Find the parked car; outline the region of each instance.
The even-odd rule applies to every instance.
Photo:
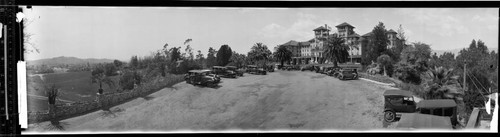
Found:
[[[304,66],[303,66],[299,69],[302,71],[307,71],[305,70],[313,71],[314,67],[311,65],[306,65]]]
[[[446,129],[450,130],[454,128],[453,127],[452,123],[449,118],[445,117],[432,115],[415,113],[404,113],[406,114],[402,114],[400,121],[396,124],[396,129],[401,129],[405,130],[412,129]]]
[[[438,116],[448,117],[451,121],[452,125],[454,126],[458,124],[457,115],[457,105],[454,100],[450,99],[433,99],[431,100],[423,100],[418,103],[417,104],[417,111],[421,114],[428,114]]]
[[[266,69],[265,71],[264,68],[257,67],[256,65],[248,65],[247,68],[247,72],[251,74],[257,74],[266,75],[267,73]]]
[[[212,75],[210,70],[206,71],[207,70],[189,70],[185,78],[187,83],[194,85],[200,85],[204,86],[213,87],[217,86],[220,82],[220,79],[219,79],[214,76],[217,76],[213,74]]]
[[[352,79],[358,79],[359,77],[359,76],[356,69],[347,69],[343,68],[345,69],[341,69],[340,72],[339,72],[337,77],[341,80]]]
[[[231,78],[236,78],[236,74],[235,72],[230,70],[225,67],[221,66],[213,66],[212,69],[214,73],[222,77]]]
[[[409,91],[404,90],[390,89],[392,90],[387,90],[383,93],[384,99],[384,120],[387,122],[392,122],[396,121],[397,118],[401,117],[401,113],[413,113],[417,111],[416,108],[416,102],[414,101],[413,94]]]
[[[340,74],[340,70],[343,68],[340,67],[331,67],[327,72],[326,74],[330,76],[336,77]]]
[[[270,72],[274,72],[274,65],[267,65],[266,68],[267,71]]]
[[[232,71],[236,73],[237,76],[242,76],[245,74],[242,74],[246,71],[242,69],[235,66],[226,66],[227,69]]]

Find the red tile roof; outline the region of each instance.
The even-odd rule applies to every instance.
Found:
[[[336,26],[337,28],[345,26],[351,26],[349,27],[355,28],[355,27],[345,22]]]
[[[369,37],[374,34],[372,32],[368,32],[370,33],[367,33],[361,36],[364,37]]]
[[[397,34],[398,33],[391,29],[386,33],[393,33]]]
[[[304,42],[299,42],[299,45],[307,46],[310,45],[310,42],[306,41]]]
[[[288,42],[281,45],[288,46],[298,46],[298,42],[293,40],[292,40]]]
[[[329,30],[323,26],[321,26],[317,28],[312,31],[326,30]]]
[[[356,33],[355,33],[353,34],[352,34],[346,37],[360,37],[360,35]]]

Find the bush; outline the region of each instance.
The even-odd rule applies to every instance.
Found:
[[[59,95],[58,93],[58,89],[55,84],[54,84],[50,86],[46,86],[45,88],[47,97],[48,97],[48,103],[50,104],[54,104],[56,103],[56,99]]]
[[[400,62],[396,64],[395,76],[400,80],[406,83],[410,83],[418,85],[420,84],[422,80],[420,77],[420,73],[415,66],[416,65],[412,65],[405,63]]]
[[[115,65],[111,63],[107,64],[104,66],[104,74],[107,76],[113,76],[117,75],[117,69]]]
[[[134,88],[134,84],[135,84],[139,85],[141,82],[141,78],[139,74],[135,71],[126,71],[123,76],[120,78],[119,83],[122,89],[125,90],[130,90]]]

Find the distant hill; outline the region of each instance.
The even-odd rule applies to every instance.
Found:
[[[436,53],[438,56],[444,53],[445,52],[450,52],[454,54],[455,56],[456,57],[463,48],[457,48],[459,49],[444,50],[433,50],[432,54]],[[498,48],[488,48],[488,50],[490,53],[493,49],[497,54],[498,52]]]
[[[30,60],[27,61],[27,65],[43,65],[41,64],[50,65],[69,64],[86,64],[87,62],[91,64],[104,63],[110,63],[114,61],[115,60],[109,59],[93,59],[95,58],[82,59],[74,57],[69,57],[61,56],[59,57],[50,58],[46,59],[34,60],[30,61]]]

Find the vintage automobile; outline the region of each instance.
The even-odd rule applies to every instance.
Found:
[[[350,79],[358,79],[359,77],[359,76],[356,69],[348,69],[344,68],[340,70],[337,77],[341,80]]]
[[[222,77],[231,78],[236,78],[236,76],[237,74],[233,71],[230,70],[225,67],[221,66],[213,66],[212,69],[214,73]]]
[[[415,101],[414,100],[413,95],[410,91],[394,89],[390,89],[392,90],[387,90],[383,93],[384,99],[384,120],[387,122],[392,122],[396,121],[397,118],[401,116],[401,113],[413,113],[417,111],[417,106]]]
[[[330,76],[336,77],[340,74],[340,70],[343,68],[340,67],[333,67],[329,69],[326,74]]]
[[[454,126],[458,124],[457,115],[457,105],[454,100],[450,99],[434,99],[430,100],[423,100],[417,103],[417,111],[421,114],[428,114],[438,116],[448,117],[451,121],[452,125]]]
[[[255,65],[248,65],[247,68],[247,72],[251,74],[257,74],[266,75],[267,73],[267,71],[262,68],[260,68]]]
[[[239,76],[243,76],[244,74],[242,73],[246,72],[242,69],[237,68],[239,67],[233,66],[226,66],[227,69],[232,71],[236,73],[238,77]]]
[[[187,83],[194,85],[201,85],[203,86],[214,87],[218,85],[219,82],[220,84],[220,79],[215,77],[217,76],[215,74],[211,74],[211,71],[209,70],[190,70],[186,75],[186,77],[185,78]]]
[[[453,128],[452,122],[451,122],[449,118],[445,117],[426,114],[414,113],[405,113],[401,115],[401,117],[400,121],[396,124],[396,129],[410,130],[415,129],[439,129],[452,130]]]
[[[302,71],[307,71],[305,70],[313,71],[314,69],[315,68],[311,65],[307,65],[303,66],[299,69]]]
[[[267,65],[266,68],[267,71],[270,72],[274,72],[274,65]]]

